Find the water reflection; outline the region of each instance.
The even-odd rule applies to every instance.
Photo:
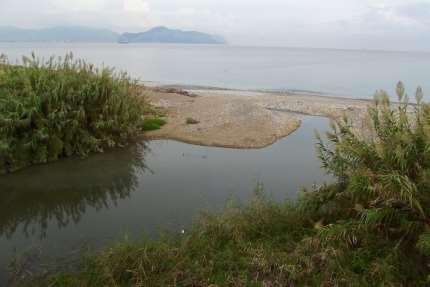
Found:
[[[117,205],[118,201],[127,198],[138,186],[138,173],[146,169],[143,159],[146,149],[145,144],[137,144],[129,147],[125,150],[110,152],[106,154],[93,156],[88,159],[80,160],[73,159],[47,165],[34,167],[17,173],[0,177],[0,234],[9,238],[18,231],[18,226],[22,226],[22,232],[27,236],[35,236],[46,237],[46,231],[49,223],[55,222],[59,229],[73,223],[78,224],[89,207],[96,210],[107,209]]]

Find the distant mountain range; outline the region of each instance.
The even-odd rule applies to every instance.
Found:
[[[0,27],[0,42],[117,42],[119,35],[116,33],[106,29],[96,29],[84,27],[56,27],[41,29],[25,29],[14,27]]]
[[[0,42],[99,42],[112,43],[116,42],[123,43],[179,43],[202,44],[222,44],[227,43],[222,37],[194,31],[185,31],[163,27],[156,27],[144,32],[138,33],[126,33],[120,34],[107,29],[97,29],[85,27],[56,27],[41,29],[25,29],[14,27],[0,27]]]

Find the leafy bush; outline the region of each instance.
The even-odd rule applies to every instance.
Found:
[[[98,69],[82,60],[74,60],[71,53],[62,58],[52,58],[43,62],[33,55],[24,58],[21,66],[11,66],[3,56],[0,65],[0,173],[11,172],[29,165],[50,162],[63,157],[78,156],[85,156],[93,152],[100,152],[107,148],[123,146],[129,139],[142,132],[143,116],[150,108],[144,97],[140,95],[138,86],[126,74],[116,73],[108,68]]]
[[[159,129],[166,124],[166,121],[160,118],[154,118],[150,117],[152,118],[145,118],[142,125],[142,129],[145,131],[150,131]]]
[[[319,139],[318,148],[323,167],[338,178],[338,182],[328,186],[323,186],[311,192],[304,192],[298,202],[278,204],[263,199],[260,191],[250,205],[240,208],[231,208],[219,215],[206,215],[179,239],[134,243],[124,242],[86,260],[77,273],[49,276],[35,282],[52,286],[215,286],[294,286],[429,286],[430,282],[430,203],[430,169],[430,106],[421,102],[423,92],[418,88],[416,105],[409,104],[401,82],[397,89],[400,103],[390,104],[387,95],[382,92],[377,95],[375,103],[369,110],[369,129],[365,131],[356,131],[348,119],[333,125],[333,131],[328,134],[328,144]]]

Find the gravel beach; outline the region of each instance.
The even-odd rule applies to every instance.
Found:
[[[349,116],[358,127],[364,124],[367,108],[371,103],[371,101],[306,94],[229,90],[209,88],[146,88],[145,92],[152,104],[165,110],[167,117],[167,123],[162,129],[148,133],[148,139],[172,139],[188,143],[200,145],[243,149],[262,148],[270,145],[295,131],[300,125],[302,117],[309,115],[325,116],[337,121],[345,114]]]

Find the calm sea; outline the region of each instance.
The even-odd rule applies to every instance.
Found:
[[[430,53],[402,52],[391,52],[356,50],[301,49],[295,48],[264,48],[209,45],[119,44],[25,43],[0,43],[0,53],[7,54],[13,62],[33,51],[39,56],[46,57],[53,55],[59,56],[71,51],[77,57],[84,58],[98,65],[103,64],[127,71],[134,77],[147,81],[153,81],[158,83],[213,86],[228,88],[308,91],[331,95],[359,98],[372,98],[376,90],[383,89],[393,93],[395,85],[399,80],[405,81],[409,94],[413,94],[417,86],[421,85],[428,94],[426,99],[430,100]]]

